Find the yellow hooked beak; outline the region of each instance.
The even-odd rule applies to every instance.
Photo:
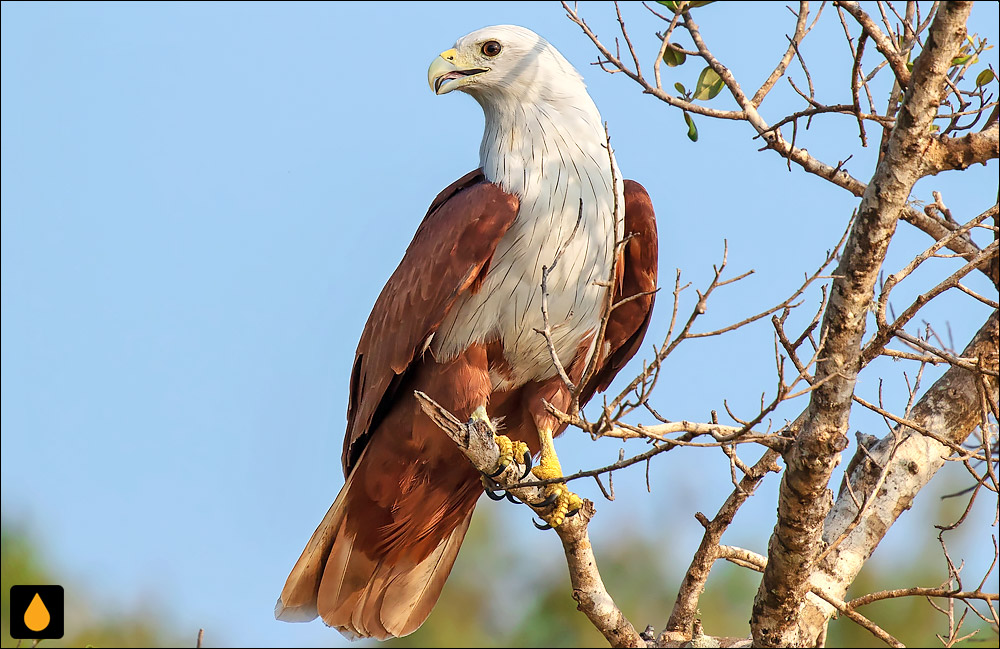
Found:
[[[473,78],[483,73],[488,72],[489,68],[462,68],[457,60],[459,56],[457,51],[453,48],[443,52],[433,60],[428,70],[428,82],[432,90],[438,95],[445,94],[460,87],[471,83]]]

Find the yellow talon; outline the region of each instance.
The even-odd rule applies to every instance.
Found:
[[[528,448],[525,443],[519,441],[515,442],[505,435],[498,435],[494,434],[494,440],[498,445],[500,452],[498,459],[497,468],[501,471],[511,464],[515,457],[520,458],[525,456],[528,452]]]
[[[548,524],[554,528],[563,524],[568,513],[580,509],[583,505],[583,500],[577,495],[569,490],[565,483],[554,483],[546,486],[544,502],[556,497],[551,512],[543,517]],[[539,431],[541,443],[541,457],[539,465],[532,469],[532,474],[540,480],[544,480],[563,477],[561,466],[555,452],[551,431],[546,429]]]

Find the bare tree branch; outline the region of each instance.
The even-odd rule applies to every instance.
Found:
[[[816,643],[817,637],[801,632],[797,617],[804,603],[815,561],[822,549],[823,523],[832,504],[827,486],[841,452],[847,444],[846,432],[856,377],[861,367],[861,343],[868,305],[895,226],[921,170],[921,152],[929,146],[930,130],[944,91],[944,81],[952,61],[965,38],[965,24],[971,9],[971,2],[951,2],[940,8],[931,26],[925,48],[917,58],[889,145],[864,195],[834,283],[823,325],[827,338],[816,373],[817,380],[833,377],[812,393],[803,426],[785,459],[787,466],[779,490],[778,522],[769,544],[768,563],[754,604],[751,624],[755,645],[773,647]]]
[[[901,439],[889,467],[888,455],[895,442],[892,433],[864,452],[859,449],[837,501],[824,522],[823,540],[828,543],[839,536],[855,519],[858,509],[848,494],[847,483],[852,491],[865,496],[872,492],[882,470],[867,455],[888,467],[875,507],[870,508],[840,545],[818,565],[810,580],[811,586],[837,597],[843,597],[863,565],[900,514],[909,508],[916,494],[936,473],[954,451],[952,447],[908,428],[900,427]],[[953,366],[925,394],[913,408],[910,419],[953,444],[961,444],[981,421],[977,373]],[[977,357],[984,368],[996,370],[1000,364],[997,351],[1000,338],[998,314],[994,312],[965,349],[962,356]],[[831,609],[806,603],[799,615],[799,623],[807,627],[806,637],[817,637],[832,613]],[[990,376],[989,387],[995,395],[999,384]]]
[[[932,139],[930,147],[924,154],[924,175],[933,175],[948,170],[963,170],[974,164],[984,164],[988,161],[1000,157],[1000,126],[996,122],[983,131],[970,133],[958,138],[950,138],[945,135]]]
[[[674,607],[661,638],[691,637],[698,608],[698,601],[704,589],[712,566],[717,558],[723,558],[722,549],[719,544],[722,535],[732,522],[739,508],[750,496],[767,473],[778,470],[777,460],[780,455],[769,448],[741,481],[711,521],[704,520],[705,533],[682,582]]]
[[[890,38],[878,27],[867,13],[863,11],[858,2],[834,2],[835,6],[842,7],[856,19],[864,31],[875,43],[878,49],[885,57],[893,71],[901,87],[905,88],[909,86],[911,74],[907,68],[905,59]]]
[[[995,421],[997,414],[996,312],[961,355],[930,329],[916,336],[904,330],[926,304],[953,287],[970,303],[996,309],[996,300],[961,283],[976,269],[1000,287],[1000,266],[997,262],[997,203],[960,226],[937,192],[923,210],[912,193],[916,180],[945,171],[960,171],[998,158],[997,102],[979,79],[973,89],[961,84],[975,57],[988,49],[984,38],[965,38],[971,2],[934,3],[926,13],[916,2],[906,2],[905,15],[890,3],[879,2],[874,20],[857,2],[835,1],[851,54],[850,103],[820,102],[801,46],[823,9],[810,21],[810,3],[787,8],[795,17],[794,32],[774,70],[750,98],[730,69],[712,52],[692,16],[700,3],[681,2],[648,11],[669,25],[658,37],[653,84],[641,72],[641,40],[631,38],[617,3],[615,15],[631,61],[623,60],[619,46],[605,47],[572,4],[561,3],[569,19],[579,26],[599,52],[597,65],[610,74],[622,72],[648,94],[691,115],[748,122],[765,145],[789,162],[862,198],[828,292],[826,285],[816,317],[797,334],[786,331],[788,314],[802,303],[797,298],[814,279],[827,279],[818,272],[780,305],[715,331],[691,333],[692,324],[706,309],[712,290],[748,276],[723,279],[725,257],[686,321],[677,318],[682,286],[678,269],[669,332],[654,356],[622,393],[605,403],[598,421],[549,409],[560,421],[598,437],[643,438],[655,445],[644,452],[566,478],[591,477],[650,460],[669,449],[719,446],[728,457],[734,489],[713,520],[696,513],[705,530],[658,646],[678,646],[685,642],[741,645],[745,640],[706,637],[697,616],[698,602],[714,562],[721,558],[764,573],[750,619],[754,646],[823,645],[830,616],[836,613],[853,621],[890,646],[902,646],[898,639],[853,609],[873,600],[910,595],[946,597],[947,647],[960,640],[965,614],[954,614],[956,601],[990,624],[996,619],[995,594],[962,588],[958,573],[942,543],[953,581],[936,589],[911,587],[845,603],[846,587],[900,513],[946,459],[965,465],[974,481],[972,501],[980,490],[997,492]],[[710,423],[668,421],[649,401],[667,357],[683,341],[722,335],[773,313],[777,393],[769,405],[762,394],[759,414],[734,413],[724,398],[723,405],[737,426],[721,426],[713,410]],[[828,164],[797,144],[799,121],[839,114],[850,116],[865,146],[872,130],[880,129],[878,163],[867,185],[846,172],[847,159]],[[778,521],[765,556],[721,544],[721,537],[780,453],[787,467],[779,488]],[[660,65],[667,50],[702,60],[721,80],[739,110],[717,110],[695,102],[690,91],[674,97],[664,91]],[[877,406],[854,394],[858,373],[880,355],[921,364],[901,416],[877,399]],[[828,482],[848,442],[845,434],[853,402],[881,415],[893,432],[883,440],[863,435],[835,506]],[[935,240],[876,291],[888,247],[900,219],[920,229]],[[796,58],[808,82],[807,93],[788,81],[808,107],[768,124],[758,109]],[[936,271],[942,266],[927,260],[956,258],[965,262],[946,277],[921,286],[923,278],[906,280],[917,296],[897,317],[888,298],[904,278]],[[756,430],[778,404],[808,394],[808,406],[776,434]],[[871,83],[885,67],[896,77],[883,108],[877,108]],[[918,400],[920,379],[925,364],[948,364],[951,368]],[[745,442],[768,446],[763,458],[749,467],[735,453]],[[623,416],[642,407],[662,423],[641,426],[622,421]],[[694,49],[684,49],[671,40],[676,31],[690,36]],[[877,329],[864,343],[866,321],[874,310]],[[980,248],[973,237],[992,230],[994,241]],[[980,443],[970,446],[964,441],[978,425]],[[783,368],[790,359],[797,375],[789,382]],[[883,58],[868,68],[875,48]],[[790,142],[780,130],[791,123]],[[910,350],[889,349],[894,340]],[[869,112],[862,112],[862,88]],[[714,441],[694,441],[707,433]],[[973,130],[988,113],[984,127]],[[640,638],[652,642],[648,629]]]

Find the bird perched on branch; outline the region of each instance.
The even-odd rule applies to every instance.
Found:
[[[576,391],[581,404],[604,388],[637,350],[650,319],[657,274],[657,239],[652,204],[641,184],[621,179],[599,113],[578,72],[552,45],[528,29],[508,25],[483,28],[463,37],[431,62],[427,81],[438,96],[458,89],[478,100],[486,116],[479,167],[445,189],[433,201],[404,256],[377,299],[358,344],[351,380],[342,463],[347,481],[291,571],[274,611],[278,620],[307,622],[318,616],[348,637],[388,638],[410,634],[428,617],[450,572],[484,487],[481,475],[419,408],[413,391],[422,391],[460,418],[484,421],[503,416],[504,432],[495,437],[501,452],[499,471],[515,459],[541,454],[533,476],[544,479],[563,476],[552,440],[565,427],[544,408],[545,401],[566,412]],[[545,501],[533,504],[550,526],[557,527],[583,502],[562,483],[548,485]],[[547,291],[543,316],[543,267]],[[617,307],[608,310],[608,290]]]

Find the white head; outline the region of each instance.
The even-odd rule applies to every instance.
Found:
[[[487,179],[521,198],[524,204],[538,196],[564,195],[565,186],[591,186],[597,181],[584,179],[583,175],[601,178],[600,185],[611,188],[605,133],[600,115],[579,73],[551,44],[530,30],[519,26],[501,25],[479,29],[459,39],[454,48],[444,51],[432,62],[428,71],[428,83],[437,95],[459,90],[473,96],[483,108],[485,119],[484,135],[480,148],[480,164]]]
[[[459,39],[453,48],[442,52],[432,63],[428,71],[428,82],[436,94],[445,94],[454,90],[460,90],[471,95],[484,106],[513,102],[522,103],[556,103],[588,96],[581,76],[559,52],[543,38],[526,28],[512,25],[499,25],[479,29]]]

